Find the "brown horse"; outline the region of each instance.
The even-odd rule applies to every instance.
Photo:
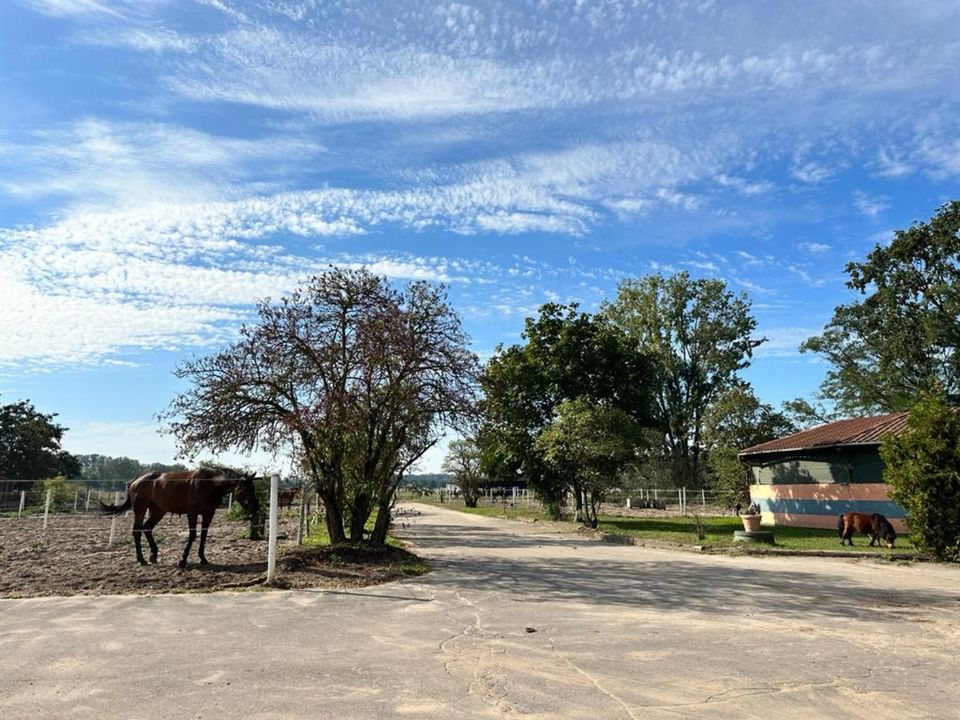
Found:
[[[288,489],[278,489],[278,508],[290,508],[292,505],[295,498],[301,493],[302,489],[300,486]]]
[[[896,534],[890,522],[883,515],[876,513],[872,514],[849,512],[838,516],[838,531],[840,535],[842,545],[848,542],[852,546],[852,537],[855,532],[871,535],[870,546],[879,546],[881,536],[887,548],[893,548],[895,544]]]
[[[166,513],[187,514],[189,529],[189,537],[177,567],[184,568],[195,537],[198,515],[202,520],[198,553],[201,564],[208,564],[204,551],[208,529],[215,512],[227,494],[232,492],[241,505],[255,516],[259,513],[259,506],[251,477],[220,469],[200,468],[192,471],[180,472],[153,472],[142,475],[128,484],[126,501],[121,505],[109,505],[99,503],[103,512],[116,515],[132,508],[134,513],[133,538],[139,563],[146,565],[141,546],[141,534],[145,535],[150,546],[150,563],[157,563],[158,547],[153,536],[153,529]],[[149,509],[149,516],[144,522],[144,517]]]

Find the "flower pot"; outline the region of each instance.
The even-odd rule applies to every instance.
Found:
[[[759,531],[761,519],[761,514],[745,515],[741,515],[741,517],[745,531],[752,532]]]

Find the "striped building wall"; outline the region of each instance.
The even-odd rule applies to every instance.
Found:
[[[883,483],[808,483],[797,484],[755,484],[750,487],[751,501],[758,503],[761,509],[763,523],[788,526],[836,529],[838,515],[847,512],[879,513],[888,518],[898,532],[905,532],[904,510],[888,497],[890,486]]]

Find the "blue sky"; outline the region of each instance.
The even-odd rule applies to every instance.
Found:
[[[256,298],[282,296],[309,274],[332,263],[367,266],[400,282],[418,277],[445,282],[481,357],[518,338],[524,318],[546,301],[575,301],[592,310],[626,277],[687,270],[696,276],[718,277],[750,297],[765,342],[746,376],[767,403],[814,394],[827,368],[796,348],[828,320],[835,305],[849,300],[843,266],[956,196],[960,164],[960,3],[950,2],[525,2],[477,3],[184,0],[5,0],[0,15],[0,402],[28,398],[69,427],[66,449],[170,461],[173,441],[157,436],[154,418],[180,387],[170,371],[180,360],[232,341]],[[439,451],[423,467],[438,468]]]

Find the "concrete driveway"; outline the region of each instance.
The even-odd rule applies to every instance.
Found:
[[[77,598],[0,601],[0,718],[476,718],[501,717],[618,719],[641,718],[960,718],[960,575],[955,567],[889,565],[866,561],[799,558],[736,558],[606,545],[568,535],[544,534],[538,525],[483,518],[420,505],[403,533],[432,561],[435,571],[421,578],[356,591],[254,592],[170,596]]]

